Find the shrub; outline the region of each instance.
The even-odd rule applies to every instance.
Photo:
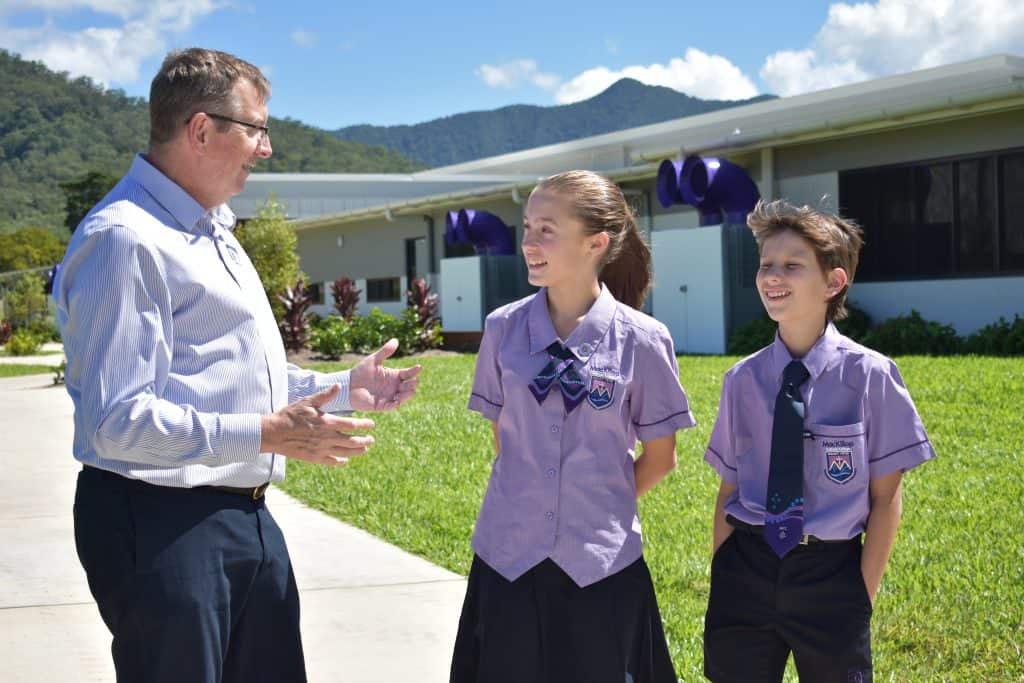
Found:
[[[310,348],[322,355],[329,358],[337,358],[344,354],[352,351],[352,325],[341,317],[335,316],[329,316],[313,325],[310,337]]]
[[[727,353],[734,355],[749,355],[772,343],[778,326],[766,313],[762,317],[745,324],[736,329],[730,338],[727,347]],[[838,331],[856,341],[861,342],[870,329],[870,318],[866,312],[847,303],[848,317],[835,323]]]
[[[306,319],[306,311],[312,303],[312,299],[301,277],[293,287],[286,287],[284,294],[279,294],[277,298],[283,304],[284,314],[279,326],[286,348],[296,352],[303,349],[309,341],[309,326]]]
[[[6,294],[6,314],[13,328],[17,329],[37,324],[41,321],[45,322],[49,315],[49,311],[46,294],[44,292],[44,279],[33,273],[27,273],[18,277]]]
[[[964,344],[964,352],[972,354],[998,356],[1013,356],[1024,355],[1024,319],[1015,313],[1013,322],[1009,323],[1002,317],[996,322],[986,326],[969,335]]]
[[[10,322],[6,319],[2,319],[0,322],[0,345],[6,344],[10,338],[12,333],[12,327]]]
[[[400,342],[400,351],[409,352],[409,347],[404,343],[408,338],[407,321],[385,313],[375,307],[368,315],[355,317],[351,322],[352,350],[358,353],[369,353],[375,351],[392,337],[398,338]]]
[[[332,285],[332,295],[334,299],[334,305],[340,316],[347,321],[352,321],[357,313],[359,297],[362,291],[356,287],[354,281],[347,277],[343,277],[334,281]]]
[[[414,341],[414,348],[418,350],[440,347],[442,342],[440,322],[437,317],[438,303],[438,295],[430,293],[430,287],[423,278],[418,278],[413,280],[407,295],[407,303],[419,329],[417,337]]]
[[[917,310],[912,310],[910,316],[898,316],[887,320],[866,335],[862,341],[863,344],[890,356],[911,354],[920,355],[938,355],[955,354],[961,350],[962,341],[951,326],[923,319]]]
[[[39,351],[42,343],[40,339],[34,334],[28,330],[24,329],[17,329],[11,335],[6,345],[7,351],[13,356],[26,356],[35,354]]]

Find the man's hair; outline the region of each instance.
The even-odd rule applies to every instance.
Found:
[[[198,112],[210,112],[228,116],[238,116],[238,106],[232,89],[241,78],[250,81],[260,93],[261,102],[266,102],[270,96],[270,84],[257,67],[230,54],[210,49],[191,48],[169,52],[151,84],[149,105],[150,115],[150,148],[170,142],[182,125]],[[221,126],[229,125],[218,121]]]
[[[863,241],[861,228],[854,221],[804,205],[799,207],[783,200],[768,202],[759,201],[747,218],[747,223],[753,233],[759,252],[767,239],[788,230],[794,232],[808,242],[814,251],[820,268],[825,274],[835,268],[842,268],[848,276],[848,282],[828,303],[827,316],[828,320],[841,320],[847,316],[845,300],[854,278]]]

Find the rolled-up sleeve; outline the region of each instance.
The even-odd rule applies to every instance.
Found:
[[[639,335],[636,349],[635,372],[632,383],[635,388],[631,392],[630,405],[631,419],[639,439],[643,442],[671,435],[678,430],[692,427],[696,424],[680,381],[678,365],[674,352],[674,345],[667,328],[660,324],[650,335]]]
[[[69,364],[65,374],[68,389],[76,398],[77,426],[86,430],[75,438],[86,438],[101,458],[157,465],[197,463],[208,465],[253,461],[260,453],[260,414],[225,415],[199,411],[188,405],[178,405],[162,398],[172,359],[174,326],[171,297],[164,272],[152,249],[131,230],[116,224],[91,233],[67,255],[61,269],[56,297]]]
[[[468,404],[469,409],[479,413],[491,421],[497,421],[504,404],[504,395],[501,380],[501,372],[499,352],[503,334],[503,319],[493,313],[485,320],[485,327],[477,359],[472,390]]]
[[[729,485],[736,486],[738,482],[732,423],[731,396],[730,385],[731,373],[726,373],[723,382],[718,413],[705,454],[704,459],[720,476],[723,481]]]
[[[936,456],[919,415],[895,363],[889,360],[887,364],[871,368],[867,400],[868,410],[867,440],[870,478],[876,478],[898,471],[907,471]]]

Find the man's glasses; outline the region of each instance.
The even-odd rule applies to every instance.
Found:
[[[204,112],[210,118],[227,122],[238,124],[248,128],[259,130],[260,134],[259,143],[262,144],[269,138],[269,128],[268,126],[240,120],[219,114]]]

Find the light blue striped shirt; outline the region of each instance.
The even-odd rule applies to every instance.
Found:
[[[66,385],[75,407],[74,457],[83,463],[160,485],[182,487],[203,485],[252,486],[284,478],[284,457],[259,452],[262,416],[336,383],[343,389],[324,411],[349,410],[348,372],[325,374],[303,370],[289,363],[268,301],[254,267],[231,231],[236,217],[225,204],[206,212],[192,197],[139,155],[126,175],[77,227],[67,250],[53,290],[67,359]]]

